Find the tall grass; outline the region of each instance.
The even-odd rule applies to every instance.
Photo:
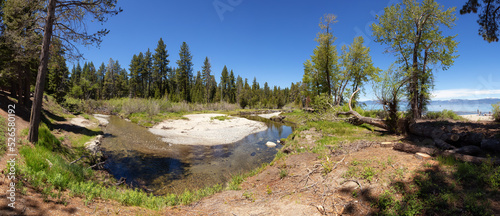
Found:
[[[7,123],[6,119],[1,116],[0,117],[0,156],[2,156],[5,152],[7,149],[7,141],[6,143],[7,135],[6,137],[7,129]]]
[[[425,114],[425,118],[429,119],[438,120],[464,120],[464,118],[458,115],[451,110],[448,110],[444,109],[444,110],[436,112],[430,111]]]
[[[68,97],[62,105],[72,112],[103,113],[118,113],[126,115],[133,113],[146,113],[152,116],[162,112],[182,112],[205,111],[231,111],[241,108],[236,104],[231,104],[226,102],[206,103],[202,104],[182,102],[174,102],[164,99],[125,98],[119,98],[107,100],[82,100]]]

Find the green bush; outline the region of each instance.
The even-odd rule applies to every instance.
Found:
[[[492,109],[493,113],[493,117],[495,121],[500,122],[500,103],[496,103],[498,104],[492,104],[493,110]]]
[[[435,120],[464,120],[464,118],[458,115],[454,112],[452,110],[448,110],[444,109],[443,111],[437,112],[430,111],[425,114],[425,118]]]
[[[6,135],[7,131],[7,126],[6,119],[1,116],[0,117],[0,156],[4,154],[4,153],[7,149]]]

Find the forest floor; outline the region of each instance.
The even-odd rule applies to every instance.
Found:
[[[46,196],[22,178],[16,182],[24,182],[16,196],[16,209],[10,209],[7,198],[6,155],[0,158],[0,215],[204,215],[369,215],[373,214],[418,215],[500,215],[500,172],[497,167],[486,165],[477,166],[445,158],[418,159],[415,155],[392,150],[391,145],[397,142],[420,144],[425,140],[418,137],[408,137],[389,135],[385,132],[365,125],[355,126],[346,123],[316,120],[303,124],[289,137],[274,161],[255,174],[239,181],[238,190],[225,190],[187,205],[168,207],[158,211],[134,206],[125,206],[116,201],[94,198],[90,202],[82,197],[73,196],[66,190],[59,199]],[[21,117],[15,121],[19,138],[25,139],[21,131],[28,126],[27,110],[18,110]],[[479,122],[483,127],[471,125],[468,129],[489,133],[498,128],[498,124],[491,122]],[[13,103],[4,95],[0,95],[0,115],[6,118],[6,104]],[[75,136],[72,131],[63,129],[57,131],[58,136]],[[55,124],[74,125],[69,117],[60,119]],[[73,121],[91,127],[93,121],[87,122],[79,118]],[[98,173],[105,178],[113,178],[104,172]],[[22,145],[32,145],[25,141],[21,141]],[[480,174],[490,172],[490,175]]]

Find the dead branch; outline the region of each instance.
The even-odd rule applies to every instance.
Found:
[[[84,155],[82,156],[78,159],[75,160],[69,163],[71,164],[75,163],[81,160],[82,159],[87,157],[88,159],[88,156]]]
[[[351,96],[349,100],[348,105],[350,110],[347,112],[338,112],[337,115],[351,115],[355,118],[361,122],[375,126],[380,128],[387,129],[388,129],[387,125],[385,124],[384,120],[379,119],[375,118],[365,117],[361,115],[352,109],[352,104],[351,106],[352,100],[352,99],[357,92],[361,90],[358,88]]]
[[[106,162],[105,161],[101,161],[103,162],[100,162],[89,167],[87,168],[94,168],[98,166],[102,165]]]

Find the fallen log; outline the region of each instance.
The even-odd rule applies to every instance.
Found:
[[[350,110],[347,112],[338,112],[337,115],[351,115],[355,117],[358,121],[375,126],[381,128],[386,129],[387,131],[388,127],[384,120],[378,119],[377,118],[365,117],[361,115],[357,112],[352,109],[352,105],[351,104],[353,96],[361,89],[358,89],[352,94],[349,100],[348,105]]]
[[[492,164],[496,165],[500,165],[500,159],[498,159],[479,157],[461,154],[456,152],[452,150],[448,150],[444,151],[438,149],[423,147],[415,146],[415,145],[400,143],[396,143],[393,148],[394,150],[401,151],[409,153],[414,153],[421,152],[434,156],[448,156],[453,157],[458,160],[475,164],[481,164],[488,161],[489,160],[491,160]]]

